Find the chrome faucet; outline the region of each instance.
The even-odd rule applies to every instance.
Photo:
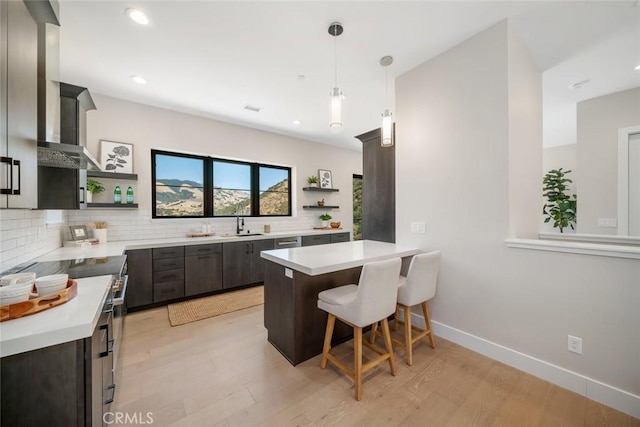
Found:
[[[244,216],[240,221],[240,213],[239,215],[240,209],[240,204],[237,205],[236,213],[237,225],[236,230],[236,234],[240,234],[240,232],[244,230],[244,224],[245,226],[244,220]]]

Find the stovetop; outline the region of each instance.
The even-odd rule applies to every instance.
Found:
[[[18,266],[3,273],[6,274],[21,272],[35,272],[37,277],[48,275],[66,273],[72,279],[96,276],[109,275],[114,275],[121,276],[123,272],[126,261],[126,255],[97,258],[86,258],[55,261],[37,262]]]

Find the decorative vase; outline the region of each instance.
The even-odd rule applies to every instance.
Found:
[[[89,191],[87,191],[86,194],[86,203],[92,203],[92,197],[93,193]]]
[[[328,221],[324,220],[321,221],[321,226],[324,228],[328,227]]]
[[[107,230],[108,229],[105,228],[101,229],[95,229],[93,230],[93,234],[94,238],[98,239],[100,243],[107,243]]]

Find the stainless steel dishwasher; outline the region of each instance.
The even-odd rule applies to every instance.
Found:
[[[274,248],[277,249],[300,247],[301,245],[301,239],[300,235],[295,237],[284,237],[275,239],[275,243]]]

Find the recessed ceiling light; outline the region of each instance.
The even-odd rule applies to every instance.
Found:
[[[300,125],[301,123],[301,121],[299,120],[294,120],[292,123],[295,125]]]
[[[131,76],[130,78],[136,83],[141,85],[145,85],[147,82],[143,77],[139,76]]]
[[[640,65],[637,65],[635,68],[635,70],[640,71]]]
[[[130,9],[126,9],[126,12],[129,17],[135,22],[141,25],[147,25],[149,24],[149,20],[145,14],[141,11],[137,9],[129,8]]]
[[[301,74],[297,76],[298,80],[302,80],[301,81],[305,80],[306,76],[302,74]]]
[[[583,87],[589,83],[590,81],[590,79],[586,79],[572,84],[568,86],[570,90],[571,89],[579,89]]]

